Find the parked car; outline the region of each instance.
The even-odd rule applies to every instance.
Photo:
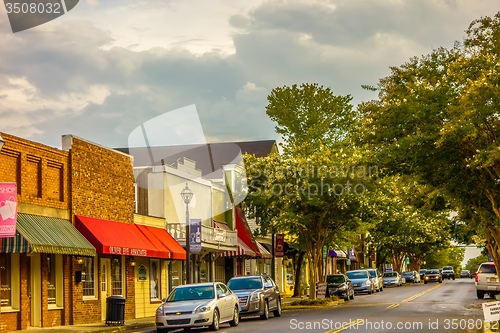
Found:
[[[369,272],[366,270],[355,270],[349,271],[347,273],[348,278],[352,281],[355,294],[356,293],[366,293],[371,294],[375,292],[375,287],[370,278]]]
[[[427,270],[424,277],[424,284],[426,284],[429,282],[437,282],[442,283],[442,276],[438,269],[431,269],[429,270]]]
[[[375,290],[378,292],[383,291],[383,282],[381,274],[378,273],[376,269],[367,269],[368,273],[369,272],[372,282],[375,286]]]
[[[385,286],[401,286],[403,283],[402,279],[398,272],[385,272],[382,277],[384,285]]]
[[[485,294],[488,294],[492,299],[496,294],[500,293],[500,287],[498,278],[495,266],[493,262],[488,262],[480,265],[475,275],[475,283],[477,295],[478,299],[483,299]]]
[[[414,272],[412,271],[406,271],[402,273],[402,276],[405,280],[405,282],[409,282],[416,283],[416,277]]]
[[[472,278],[472,275],[469,270],[462,270],[460,273],[460,277],[463,278]]]
[[[344,299],[344,301],[348,301],[350,299],[354,299],[354,289],[352,281],[343,274],[335,274],[331,275],[327,275],[326,279],[327,285],[327,296],[337,296]]]
[[[239,323],[239,304],[238,297],[225,284],[215,282],[213,283],[203,283],[177,286],[156,310],[156,322],[157,332],[166,332],[173,329],[183,328],[187,329],[192,327],[209,326],[210,329],[215,331],[219,329],[220,324],[229,322],[230,326],[237,326]]]
[[[444,279],[451,279],[455,280],[455,273],[453,267],[449,266],[444,266],[446,267],[443,267],[441,272],[443,280]]]
[[[419,273],[420,277],[420,280],[423,281],[424,279],[424,274],[425,276],[426,269],[421,269]]]
[[[231,278],[228,283],[228,287],[234,292],[235,292],[239,300],[240,310],[240,316],[255,316],[259,315],[261,319],[266,320],[269,318],[269,312],[272,311],[275,318],[281,316],[281,297],[279,289],[271,278],[266,274],[260,274],[262,275],[250,276],[241,276]]]

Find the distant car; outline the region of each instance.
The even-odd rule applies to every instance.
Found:
[[[376,269],[367,269],[370,275],[370,277],[375,286],[375,290],[378,292],[383,291],[383,282],[381,274],[380,275]]]
[[[475,275],[475,283],[477,295],[477,298],[483,299],[485,294],[488,294],[492,299],[496,294],[500,293],[500,288],[499,281],[494,263],[492,262],[487,262],[480,265]]]
[[[442,268],[441,273],[443,279],[451,279],[455,280],[455,275],[453,267],[449,266],[446,266]]]
[[[382,277],[384,285],[384,287],[389,286],[401,286],[403,283],[402,279],[398,272],[385,272]]]
[[[335,274],[331,275],[327,275],[326,279],[327,285],[327,296],[337,296],[347,301],[350,299],[354,299],[354,293],[355,295],[353,284],[351,280],[342,274]]]
[[[442,276],[438,269],[430,269],[425,272],[424,280],[424,284],[426,284],[430,282],[437,282],[442,283]]]
[[[348,278],[352,281],[355,294],[356,293],[366,293],[371,294],[375,292],[375,287],[370,278],[369,272],[366,270],[355,270],[349,271],[347,273]]]
[[[177,286],[156,310],[156,322],[157,332],[166,332],[170,330],[181,328],[188,329],[194,327],[209,326],[211,330],[218,330],[220,324],[228,322],[232,326],[237,326],[239,323],[239,306],[238,297],[223,283],[203,283]]]
[[[423,282],[424,279],[424,277],[426,270],[426,269],[421,269],[419,273],[420,274],[420,278]]]
[[[462,270],[460,273],[460,277],[463,278],[471,278],[472,276],[470,272],[468,271],[470,270]]]
[[[402,277],[405,278],[405,281],[408,282],[416,283],[416,277],[414,272],[412,271],[406,271],[402,273]]]
[[[271,278],[266,274],[261,274],[263,275],[232,277],[228,283],[228,287],[235,292],[239,300],[240,310],[240,316],[255,316],[259,315],[261,319],[266,320],[269,318],[269,311],[273,312],[274,317],[281,317],[281,296],[277,286]]]

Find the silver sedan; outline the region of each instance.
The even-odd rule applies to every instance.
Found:
[[[201,283],[199,284],[184,285],[176,287],[157,309],[156,314],[156,322],[157,332],[166,332],[174,329],[207,326],[214,331],[218,330],[220,324],[229,322],[230,326],[237,326],[239,323],[239,301],[237,296],[225,285],[221,283]]]

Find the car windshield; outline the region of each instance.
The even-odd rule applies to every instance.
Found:
[[[413,275],[413,272],[410,272],[406,271],[408,272],[403,272],[402,275],[404,276],[408,276]]]
[[[207,286],[196,286],[182,287],[178,287],[174,290],[170,294],[167,299],[167,302],[184,301],[189,300],[193,300],[214,299],[214,290],[213,286],[209,285]]]
[[[371,271],[368,271],[371,277],[377,277],[377,272],[373,270],[369,270]]]
[[[345,282],[345,277],[342,275],[328,275],[326,281],[328,283],[341,283]]]
[[[366,271],[355,271],[351,272],[347,272],[348,277],[351,279],[357,279],[368,278],[368,272]]]
[[[262,288],[262,283],[261,278],[257,277],[253,277],[251,278],[237,278],[233,279],[228,282],[228,286],[231,290],[260,289]]]
[[[397,277],[397,273],[395,272],[387,272],[383,274],[383,277]]]
[[[439,274],[439,271],[437,270],[428,270],[427,269],[426,274]]]
[[[468,271],[466,270],[462,270],[462,273],[468,273]]]
[[[448,267],[443,267],[443,270],[452,270],[454,269],[450,266],[446,266]]]
[[[425,273],[426,271],[427,270],[424,269],[420,270],[420,273]]]
[[[495,266],[491,264],[482,264],[479,269],[478,273],[491,273],[496,274]]]

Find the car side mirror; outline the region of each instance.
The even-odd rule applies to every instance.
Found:
[[[227,295],[222,294],[220,295],[218,295],[219,300],[220,299],[225,297]]]

